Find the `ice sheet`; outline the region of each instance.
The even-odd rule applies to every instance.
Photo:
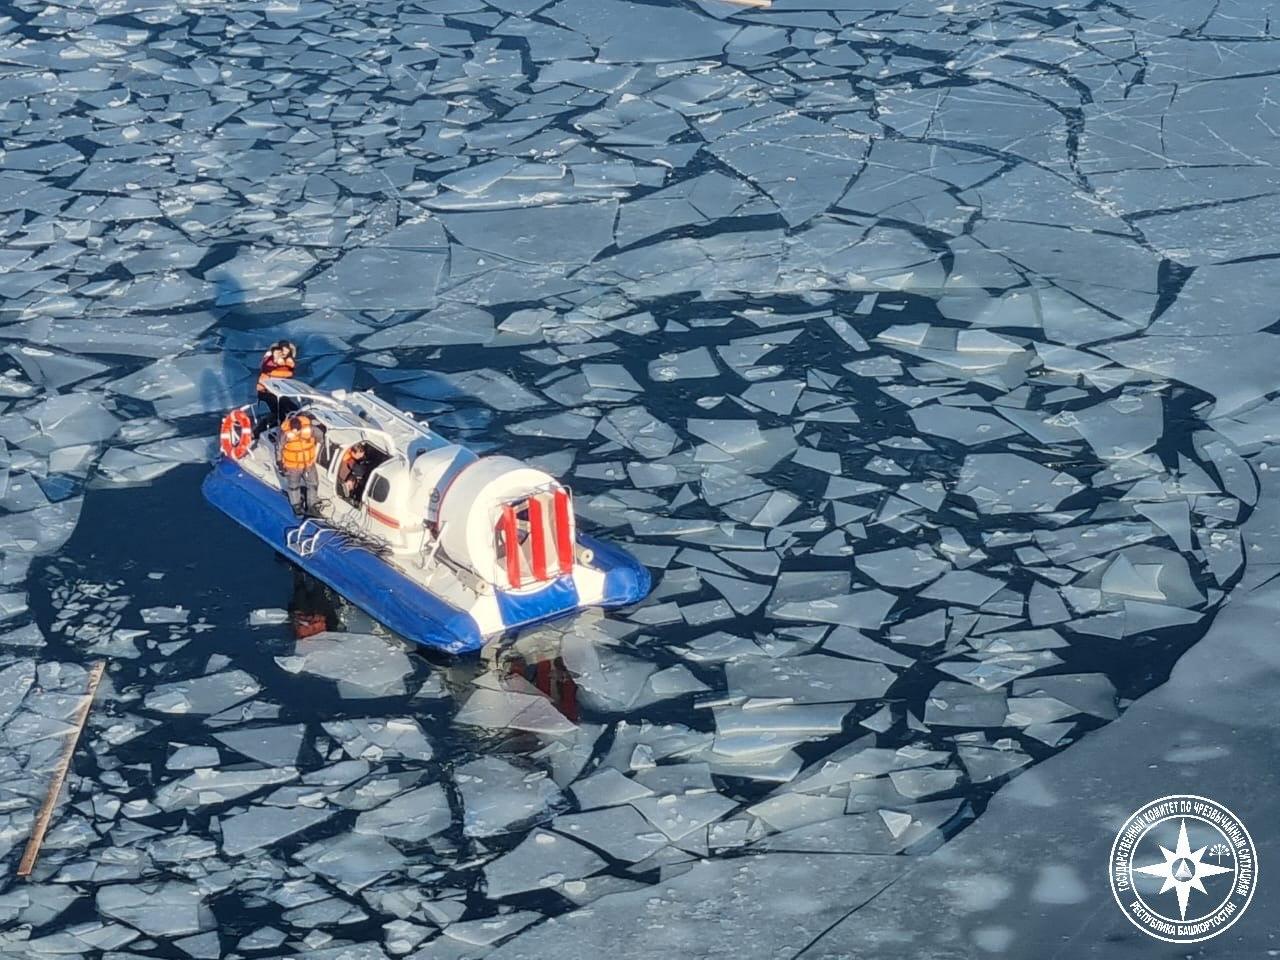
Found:
[[[6,919],[24,955],[155,952],[152,940],[197,957],[229,950],[339,957],[723,952],[750,935],[763,953],[823,953],[809,942],[875,889],[848,853],[920,852],[987,785],[1112,722],[1150,680],[1129,655],[1196,638],[1231,591],[1265,582],[1277,560],[1272,223],[1279,182],[1270,161],[1278,98],[1265,12],[1232,3],[1056,7],[1047,20],[1010,6],[774,2],[774,9],[495,0],[370,15],[325,5],[233,3],[175,20],[164,3],[23,9],[0,86],[0,846],[16,844],[80,689],[54,656],[110,657],[109,710],[95,711],[80,772],[44,854],[53,886],[99,899],[107,891],[181,884],[221,910],[251,905],[253,922],[220,940],[205,908],[173,910],[173,931],[139,898],[105,895],[118,920],[83,922],[63,898],[44,894]],[[583,530],[606,527],[655,574],[650,603],[577,627],[563,643],[558,708],[543,690],[424,661],[344,608],[347,633],[288,640],[287,621],[207,603],[187,572],[222,596],[207,559],[104,565],[102,512],[152,511],[216,452],[210,423],[250,398],[259,351],[282,336],[300,344],[302,376],[327,388],[372,384],[452,440],[531,459],[572,483]],[[784,924],[757,906],[805,879],[807,914]],[[624,923],[652,913],[671,926],[628,938]],[[233,655],[247,617],[261,657]],[[707,890],[747,890],[702,917]],[[604,859],[636,865],[626,878],[586,870]]]

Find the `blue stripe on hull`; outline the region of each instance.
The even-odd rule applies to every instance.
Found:
[[[332,530],[323,529],[315,553],[302,558],[286,546],[286,534],[299,524],[284,494],[250,475],[234,462],[225,458],[219,461],[201,487],[208,501],[285,556],[400,635],[422,645],[458,654],[478,650],[485,640],[473,618],[397,571],[394,567],[367,550],[342,541]],[[594,553],[593,565],[605,572],[603,607],[628,605],[644,598],[650,590],[649,570],[623,550],[582,533],[577,539]],[[581,607],[571,576],[561,578],[532,595],[496,594],[504,624],[510,628],[556,619]]]
[[[578,594],[571,576],[562,576],[533,593],[521,594],[499,591],[495,594],[501,618],[505,626],[511,628],[544,621],[573,612],[580,607]]]
[[[638,602],[648,595],[651,587],[651,578],[648,569],[627,552],[611,544],[585,534],[578,534],[578,541],[594,553],[593,565],[605,572],[604,595],[600,605],[606,607],[623,606]]]
[[[302,558],[285,546],[286,533],[299,524],[283,494],[247,473],[231,460],[222,459],[204,481],[202,489],[207,500],[312,575],[321,580],[395,632],[417,643],[456,654],[477,650],[485,642],[473,618],[407,578],[371,552],[357,546],[341,543],[338,535],[327,529],[322,533],[315,553]]]

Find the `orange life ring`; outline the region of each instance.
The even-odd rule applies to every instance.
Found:
[[[238,460],[246,455],[253,443],[253,423],[244,408],[236,408],[227,414],[221,423],[221,453],[234,460]]]

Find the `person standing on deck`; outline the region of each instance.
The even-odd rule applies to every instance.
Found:
[[[275,425],[279,420],[278,398],[267,392],[265,384],[269,380],[275,378],[292,378],[295,372],[297,351],[295,345],[286,340],[281,340],[271,346],[264,354],[260,363],[260,373],[257,384],[257,399],[268,407],[268,417],[262,424],[263,428]]]
[[[289,418],[283,423],[278,448],[278,461],[290,505],[297,516],[319,516],[317,461],[319,445],[309,417],[298,415]]]

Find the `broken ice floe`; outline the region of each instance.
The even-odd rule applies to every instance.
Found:
[[[1273,495],[1261,454],[1277,440],[1270,274],[1274,84],[1264,61],[1265,17],[1176,5],[1155,12],[1061,6],[1050,24],[1009,8],[975,20],[966,7],[885,11],[665,9],[570,2],[545,7],[507,2],[375,20],[356,10],[336,36],[330,7],[278,4],[208,17],[152,5],[134,12],[164,36],[112,20],[114,9],[41,12],[10,51],[0,192],[0,395],[0,695],[6,846],[23,836],[77,689],[66,651],[111,658],[118,699],[91,729],[94,761],[48,845],[52,889],[84,891],[99,919],[58,921],[71,902],[49,893],[17,905],[1,949],[24,956],[150,949],[144,938],[167,938],[192,957],[261,950],[318,957],[469,956],[543,936],[539,913],[597,900],[610,919],[637,913],[655,870],[686,904],[735,869],[812,876],[794,850],[846,856],[923,849],[966,818],[965,791],[1007,776],[1121,709],[1113,684],[1081,650],[1103,642],[1119,675],[1134,645],[1203,626],[1246,566],[1274,554],[1265,536],[1238,527]],[[201,615],[182,586],[128,610],[129,569],[54,588],[52,627],[44,630],[40,557],[59,554],[104,495],[139,513],[153,506],[137,485],[171,483],[211,456],[215,415],[250,399],[257,353],[280,336],[300,342],[306,376],[328,387],[372,386],[481,448],[509,447],[571,477],[583,523],[614,528],[658,574],[653,601],[616,620],[626,631],[570,633],[557,670],[410,683],[421,668],[397,643],[357,630],[270,649],[267,665],[197,654]],[[232,943],[213,928],[210,896],[268,911]],[[497,912],[489,899],[553,892],[559,905]],[[775,791],[749,804],[734,802],[739,779]],[[772,853],[758,860],[715,860],[743,847]],[[282,620],[251,619],[267,645]],[[821,744],[858,730],[846,753]]]

